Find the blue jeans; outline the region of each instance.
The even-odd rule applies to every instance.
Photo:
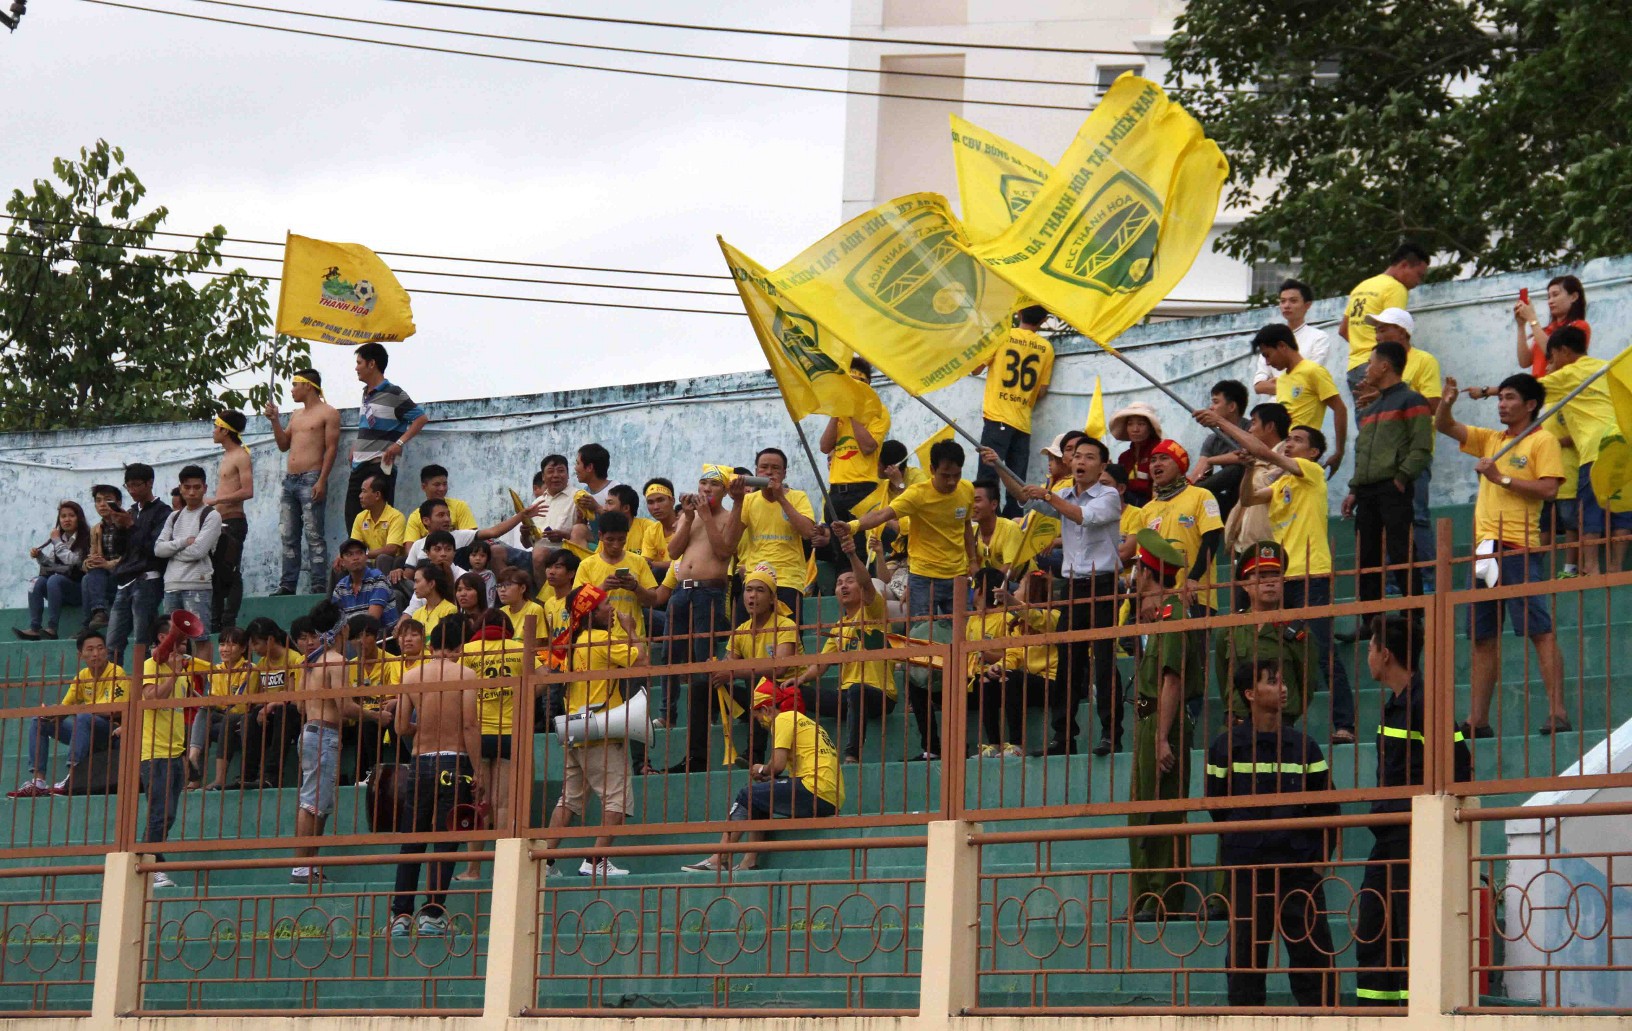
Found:
[[[1002,422],[985,419],[981,435],[981,446],[992,448],[1000,460],[1024,483],[1031,451],[1031,435],[1029,431],[1023,432]],[[1008,494],[1001,513],[1005,518],[1018,519],[1021,513],[1021,501],[1012,494]],[[979,475],[996,481],[997,477],[995,470],[989,470],[983,466]]]
[[[723,587],[681,587],[672,594],[668,607],[668,629],[672,638],[668,644],[668,663],[672,665],[708,661],[713,659],[728,630],[727,589]],[[685,681],[688,704],[687,759],[698,770],[707,763],[712,692],[708,673],[678,674],[670,680],[670,691],[665,694],[672,697],[681,679]]]
[[[932,578],[908,571],[908,616],[913,620],[928,617],[932,610],[938,614],[950,614],[953,608],[954,588],[954,578]]]
[[[281,486],[279,528],[282,547],[282,563],[279,589],[290,591],[297,590],[301,566],[301,538],[304,533],[310,590],[314,593],[325,593],[328,575],[326,544],[324,534],[324,506],[313,502],[312,494],[319,477],[318,469],[302,473],[285,475]]]
[[[48,763],[46,754],[48,741],[52,739],[69,744],[69,766],[79,765],[88,758],[93,749],[107,746],[111,739],[112,724],[107,716],[88,713],[78,713],[61,717],[43,717],[31,719],[27,737],[29,772],[36,777],[44,776]]]
[[[212,589],[195,589],[193,590],[167,591],[163,594],[161,611],[165,616],[178,610],[185,610],[198,617],[206,628],[210,627],[212,595]]]
[[[750,784],[739,791],[727,818],[734,821],[773,817],[796,818],[823,817],[834,815],[837,810],[833,805],[812,792],[798,778],[784,777],[773,781]]]
[[[112,663],[123,664],[124,647],[134,631],[138,640],[145,641],[157,616],[163,593],[163,581],[158,578],[142,578],[117,589],[110,611],[106,642]]]
[[[1334,651],[1332,641],[1332,618],[1319,618],[1306,621],[1314,641],[1317,658],[1330,692],[1331,724],[1333,729],[1355,730],[1354,697],[1347,670],[1340,655]],[[1328,576],[1316,575],[1306,578],[1289,578],[1285,581],[1284,600],[1287,608],[1330,605],[1331,601],[1331,581]]]
[[[163,842],[174,822],[185,783],[185,760],[181,755],[171,758],[158,758],[140,761],[140,784],[148,799],[147,825],[142,840],[144,844]],[[164,856],[159,853],[154,853],[154,858],[162,863]]]
[[[82,598],[80,582],[64,574],[54,573],[35,578],[29,590],[28,603],[30,618],[29,629],[38,630],[43,627],[55,633],[58,629],[63,604],[80,605]],[[42,624],[42,609],[45,618]]]
[[[1437,556],[1436,540],[1430,517],[1428,501],[1431,478],[1431,467],[1424,469],[1414,482],[1413,505],[1413,526],[1412,537],[1414,548],[1414,561],[1432,563]],[[1423,592],[1432,592],[1435,588],[1433,567],[1429,565],[1421,569],[1420,577]]]
[[[82,606],[89,619],[89,614],[99,610],[105,613],[110,607],[114,593],[114,589],[110,570],[103,568],[87,570],[80,585],[82,597]]]

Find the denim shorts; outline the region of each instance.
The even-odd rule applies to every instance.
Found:
[[[1587,463],[1579,467],[1577,500],[1581,534],[1588,536],[1605,536],[1606,523],[1612,530],[1623,534],[1632,530],[1632,512],[1608,513],[1602,508],[1590,480],[1591,468],[1594,463]]]
[[[341,732],[336,728],[310,723],[304,726],[300,740],[300,753],[301,779],[298,800],[300,808],[314,815],[326,816],[332,813],[336,803],[341,745]]]
[[[1511,621],[1514,636],[1531,637],[1552,632],[1553,624],[1545,597],[1537,594],[1490,601],[1474,601],[1470,607],[1470,639],[1474,641],[1488,640],[1500,635],[1504,606]],[[1541,553],[1516,550],[1505,550],[1500,553],[1500,570],[1499,585],[1511,585],[1545,581]],[[1473,585],[1475,591],[1484,588],[1475,578]]]

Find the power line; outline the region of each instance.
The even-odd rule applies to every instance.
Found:
[[[998,50],[1019,52],[1149,57],[1143,51],[1029,46],[1025,45],[924,40],[889,37],[859,36],[705,25],[605,17],[488,6],[440,0],[387,0],[397,3],[564,20],[633,26],[786,38],[966,49]]]
[[[732,79],[557,61],[529,57],[464,50],[330,33],[153,8],[107,0],[82,0],[88,3],[139,12],[311,37],[424,52],[481,58],[515,63],[721,85],[731,85],[824,94],[924,101],[945,104],[951,102],[980,106],[1067,111],[1082,115],[1086,110],[1083,106],[990,100],[960,99],[922,95],[888,93],[844,88]]]

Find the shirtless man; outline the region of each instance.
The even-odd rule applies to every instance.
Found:
[[[487,792],[470,757],[481,755],[477,673],[459,661],[466,637],[463,621],[450,619],[439,622],[429,637],[430,658],[402,675],[394,727],[400,738],[412,738],[413,761],[411,779],[404,787],[398,826],[408,834],[446,830],[452,808],[484,798]],[[401,938],[417,930],[419,936],[439,936],[448,934],[445,900],[453,864],[409,862],[397,866],[390,933]],[[425,906],[414,917],[421,867],[429,865]],[[439,685],[458,680],[469,680],[470,688],[461,690],[420,690],[421,685]],[[428,845],[420,841],[405,843],[400,850],[405,855],[424,854]],[[436,853],[456,851],[459,843],[447,841],[430,846]]]
[[[296,823],[297,837],[318,837],[323,834],[327,818],[334,810],[338,787],[342,726],[361,717],[361,706],[355,697],[322,697],[298,702],[304,720],[299,746],[301,776]],[[304,664],[298,687],[301,692],[339,690],[349,687],[346,651],[347,623],[341,622],[331,644]],[[297,865],[291,870],[291,883],[309,883],[324,879],[319,869],[306,865]],[[316,845],[294,849],[297,860],[314,857],[318,851]]]
[[[204,504],[214,508],[221,521],[221,531],[213,552],[212,598],[210,632],[218,635],[224,628],[235,627],[243,593],[241,562],[247,527],[243,504],[255,495],[251,457],[241,441],[247,419],[241,412],[226,410],[215,416],[212,440],[223,448],[223,456],[218,471],[216,495],[204,498]]]
[[[324,400],[320,374],[309,368],[297,371],[291,385],[291,398],[303,407],[292,414],[285,429],[276,402],[269,402],[264,412],[272,428],[279,450],[289,454],[281,489],[279,526],[283,555],[280,583],[273,595],[296,594],[301,566],[301,537],[304,529],[311,592],[326,593],[328,572],[324,534],[324,504],[327,482],[337,453],[340,425],[339,412]]]
[[[668,603],[669,661],[675,664],[710,661],[728,631],[728,565],[735,551],[726,534],[731,514],[722,505],[728,481],[734,477],[729,468],[705,465],[696,494],[684,494],[680,500],[680,515],[667,551],[674,564],[670,575],[679,582]],[[686,757],[668,772],[703,772],[708,768],[709,717],[712,694],[708,671],[680,675],[687,682],[688,718]]]

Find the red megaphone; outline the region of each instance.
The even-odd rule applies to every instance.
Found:
[[[186,610],[178,609],[171,614],[171,628],[154,650],[153,657],[157,663],[166,663],[177,644],[184,639],[198,639],[206,636],[206,628],[201,618]]]

